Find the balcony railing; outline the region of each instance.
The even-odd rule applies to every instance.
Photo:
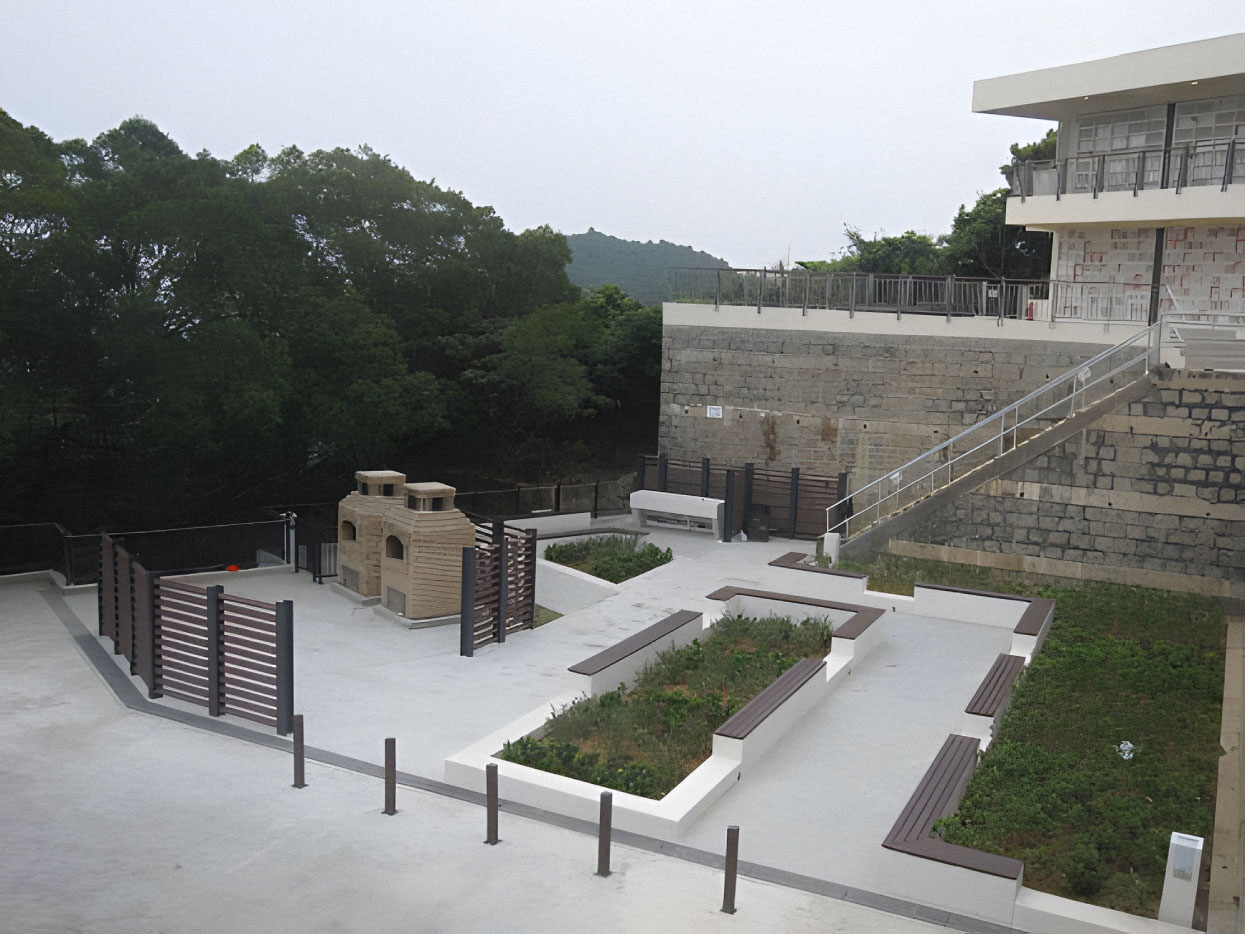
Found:
[[[869,313],[942,315],[946,318],[983,317],[1002,319],[1115,321],[1146,323],[1151,305],[1151,287],[1147,284],[1050,281],[814,272],[798,268],[773,270],[753,269],[671,268],[668,294],[673,302],[754,307],[759,314],[763,308],[827,309]]]
[[[1234,183],[1245,181],[1245,140],[1233,138],[1211,142],[1169,147],[1165,149],[1133,150],[1101,154],[1086,154],[1058,160],[1028,161],[1019,165],[1013,175],[1012,193],[1023,200],[1027,197],[1089,193],[1096,197],[1101,192],[1132,191],[1135,196],[1143,190],[1172,188],[1178,193],[1184,188],[1217,185],[1225,192]]]

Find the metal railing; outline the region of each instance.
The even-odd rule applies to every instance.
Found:
[[[941,276],[821,272],[802,269],[743,269],[675,268],[669,270],[671,301],[740,306],[790,308],[885,312],[894,314],[913,313],[961,317],[984,316],[1010,318],[1025,317],[1029,302],[1048,298],[1050,284],[1045,280],[1018,280]]]
[[[1157,364],[1162,328],[1157,324],[1140,331],[923,454],[850,494],[855,513],[833,525],[831,519],[847,506],[844,500],[827,508],[827,530],[843,532],[845,539],[864,531],[916,504],[1063,420],[1081,412],[1149,372]]]
[[[1149,317],[1153,290],[1150,284],[1053,280],[1024,280],[818,272],[801,269],[727,269],[685,268],[670,270],[672,301],[756,308],[759,314],[765,307],[801,308],[806,315],[811,308],[847,311],[853,318],[857,312],[940,315],[946,318],[983,317],[1050,321],[1070,320],[1145,323]]]
[[[1155,149],[1127,150],[1112,153],[1084,154],[1056,160],[1025,161],[1013,172],[1012,193],[1023,200],[1027,197],[1088,193],[1096,197],[1100,192],[1132,191],[1134,195],[1147,189],[1174,188],[1178,194],[1184,187],[1203,187],[1217,184],[1223,192],[1231,185],[1245,179],[1245,140],[1234,138]]]

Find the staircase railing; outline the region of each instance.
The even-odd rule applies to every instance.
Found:
[[[1057,423],[1084,410],[1141,377],[1158,365],[1162,326],[1156,323],[1070,370],[907,463],[868,484],[826,509],[828,531],[840,531],[847,539],[895,515],[944,488]],[[831,525],[832,517],[849,514],[848,518]]]

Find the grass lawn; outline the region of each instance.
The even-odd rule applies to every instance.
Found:
[[[1023,860],[1028,887],[1150,917],[1157,915],[1170,832],[1179,831],[1209,837],[1213,825],[1224,664],[1223,608],[1217,599],[1096,582],[1075,582],[886,555],[844,563],[844,568],[870,574],[870,589],[909,594],[915,581],[1049,597],[1057,602],[1049,639],[1018,684],[998,737],[981,760],[958,812],[938,825],[946,840]],[[1126,740],[1136,747],[1131,759],[1122,758],[1118,747]]]
[[[500,758],[634,794],[661,799],[711,754],[713,731],[802,657],[824,657],[829,651],[831,632],[827,622],[809,619],[796,626],[789,619],[728,617],[719,620],[704,640],[664,652],[640,673],[634,686],[579,700],[549,719],[540,738],[527,737],[505,745]]]
[[[600,536],[565,544],[553,544],[546,547],[544,556],[547,560],[562,564],[614,583],[620,583],[671,561],[673,557],[670,548],[663,550],[652,544],[640,545],[637,538],[630,536]]]

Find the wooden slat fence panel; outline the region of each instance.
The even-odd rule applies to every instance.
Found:
[[[726,499],[726,476],[729,471],[736,471],[731,519],[732,534],[742,528],[749,507],[764,507],[770,531],[784,535],[792,533],[791,500],[792,477],[790,468],[759,466],[752,469],[751,502],[746,502],[745,465],[709,462],[706,485],[702,485],[703,465],[702,461],[664,459],[665,491],[693,495],[704,495],[718,499]],[[811,474],[800,471],[796,479],[796,512],[794,530],[796,538],[815,538],[826,531],[826,510],[846,494],[846,474],[831,476]],[[645,454],[637,471],[638,488],[658,490],[662,473],[661,456]]]
[[[504,525],[501,521],[486,523],[476,521],[475,547],[464,549],[464,578],[460,625],[464,627],[462,633],[461,653],[468,656],[476,648],[504,639],[506,634],[533,627],[535,615],[536,532]],[[474,571],[467,571],[468,562],[472,563]]]

